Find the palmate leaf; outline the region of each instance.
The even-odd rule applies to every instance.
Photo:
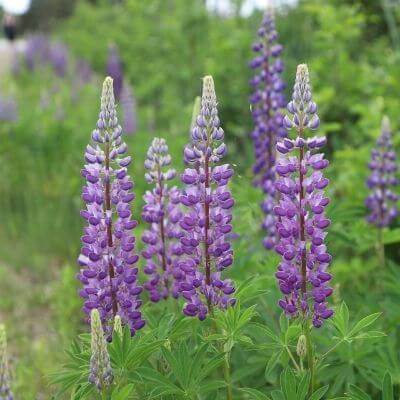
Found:
[[[249,399],[256,400],[270,400],[270,397],[256,389],[250,388],[240,388],[239,391],[240,391],[247,394]]]
[[[129,384],[120,389],[119,388],[115,388],[112,393],[111,400],[127,400],[133,391],[134,387],[134,385],[133,384]]]
[[[350,385],[349,388],[348,394],[352,400],[371,400],[371,397],[360,388],[354,385]]]
[[[113,368],[119,369],[125,372],[132,370],[143,364],[151,354],[158,350],[163,344],[165,340],[154,340],[154,337],[151,332],[143,335],[139,335],[132,338],[128,327],[124,327],[122,338],[118,335],[114,333],[113,340],[109,346],[109,351]]]
[[[393,387],[392,382],[392,378],[389,372],[387,371],[384,376],[382,384],[382,400],[394,400]]]
[[[149,384],[152,389],[152,391],[156,391],[160,396],[160,393],[167,394],[174,394],[181,395],[185,392],[172,382],[169,378],[164,376],[159,372],[154,369],[146,367],[140,367],[135,374],[136,378],[136,382],[139,382]]]
[[[330,322],[336,330],[338,337],[333,338],[339,342],[335,346],[345,342],[351,343],[355,340],[372,339],[379,338],[386,335],[382,332],[374,330],[369,331],[365,329],[372,325],[381,315],[383,313],[374,313],[362,318],[353,325],[353,327],[349,328],[349,312],[347,307],[345,303],[343,302]]]

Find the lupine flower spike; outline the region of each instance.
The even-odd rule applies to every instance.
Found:
[[[146,173],[145,177],[147,182],[153,184],[154,188],[144,194],[145,205],[143,209],[142,217],[151,227],[143,233],[142,239],[145,244],[145,249],[141,254],[146,260],[144,271],[150,277],[143,287],[149,292],[151,301],[157,302],[161,299],[165,299],[170,295],[177,299],[179,292],[179,281],[182,280],[183,275],[177,264],[182,251],[179,241],[182,234],[179,224],[182,215],[179,202],[180,192],[176,187],[168,187],[167,182],[173,179],[176,175],[176,170],[168,168],[171,162],[171,157],[168,151],[168,147],[164,139],[155,138],[149,148],[145,162]]]
[[[110,386],[113,380],[113,372],[111,367],[110,358],[107,348],[107,344],[104,333],[99,313],[97,309],[93,309],[91,313],[91,350],[90,367],[89,382],[95,385],[100,393],[109,386]]]
[[[279,282],[279,286],[284,296],[279,303],[288,315],[293,316],[311,317],[314,327],[320,327],[324,320],[332,316],[333,312],[328,306],[326,299],[332,294],[332,289],[328,286],[331,276],[327,271],[331,258],[324,243],[326,235],[325,229],[331,224],[325,213],[325,207],[330,203],[324,192],[329,182],[323,175],[323,171],[329,164],[322,153],[317,153],[326,143],[326,137],[305,138],[304,134],[307,129],[315,130],[319,125],[319,119],[316,113],[318,107],[312,100],[308,69],[306,65],[298,65],[292,101],[289,102],[287,109],[292,116],[285,116],[284,123],[288,129],[294,128],[298,136],[294,139],[285,138],[277,144],[277,150],[282,156],[277,159],[276,170],[279,177],[274,185],[280,194],[280,200],[274,211],[277,218],[276,228],[280,238],[275,250],[282,256],[276,275]]]
[[[123,325],[129,325],[132,335],[144,325],[139,309],[141,302],[138,297],[142,289],[136,283],[138,269],[135,265],[139,258],[135,253],[135,238],[131,232],[137,225],[137,221],[133,220],[130,205],[135,196],[132,190],[134,185],[128,174],[127,168],[132,158],[126,155],[127,147],[122,138],[122,130],[118,123],[113,91],[113,80],[109,77],[104,80],[99,118],[97,122],[97,127],[92,134],[93,143],[87,146],[85,154],[86,164],[81,172],[87,183],[83,188],[82,197],[86,204],[86,209],[82,210],[81,214],[88,224],[82,237],[82,249],[78,261],[82,267],[79,278],[84,286],[80,293],[85,300],[83,310],[89,316],[92,309],[98,309],[106,333],[111,337],[113,321],[116,315],[120,316]]]
[[[265,215],[262,226],[266,233],[263,243],[266,249],[272,249],[276,243],[277,237],[275,229],[275,219],[273,208],[276,202],[276,193],[274,185],[275,177],[276,143],[279,138],[287,137],[287,132],[282,124],[283,116],[280,110],[286,105],[283,93],[285,86],[280,76],[284,67],[280,57],[282,46],[277,43],[277,35],[274,17],[272,11],[268,10],[265,14],[260,28],[258,32],[258,39],[253,45],[253,50],[257,56],[250,62],[250,67],[255,70],[255,75],[250,81],[253,92],[250,98],[254,127],[251,135],[254,144],[255,160],[253,171],[255,177],[254,184],[264,192],[265,197],[261,207]]]
[[[391,132],[389,118],[383,117],[381,135],[376,142],[376,146],[371,153],[371,160],[368,166],[371,171],[371,173],[367,180],[367,184],[371,192],[366,200],[366,204],[371,212],[367,219],[369,223],[374,225],[379,228],[382,228],[389,225],[398,214],[397,204],[398,196],[393,192],[393,188],[398,185],[398,180],[396,177],[397,168],[396,157],[391,138]]]
[[[0,400],[13,400],[14,398],[10,386],[10,379],[8,367],[7,343],[5,326],[2,324],[0,324]]]
[[[227,185],[233,174],[233,170],[228,164],[218,165],[226,152],[226,146],[223,142],[224,134],[218,117],[216,96],[212,76],[206,76],[203,80],[203,88],[200,113],[192,130],[192,144],[185,147],[184,156],[186,161],[196,168],[186,168],[181,178],[186,187],[181,196],[181,203],[187,207],[186,212],[180,224],[184,232],[181,242],[185,257],[179,264],[185,276],[185,281],[181,283],[180,288],[183,296],[186,300],[183,312],[189,316],[196,316],[201,320],[205,319],[208,313],[212,313],[214,307],[225,309],[236,302],[231,296],[235,289],[231,280],[223,280],[221,275],[224,270],[233,263],[233,254],[228,235],[231,231],[232,208],[234,201]]]

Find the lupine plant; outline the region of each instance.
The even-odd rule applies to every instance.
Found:
[[[104,81],[101,99],[101,106],[96,128],[92,133],[92,143],[87,146],[85,154],[86,164],[81,172],[87,183],[83,188],[82,197],[86,204],[86,208],[80,212],[87,224],[82,237],[82,248],[78,261],[82,268],[78,278],[84,286],[80,293],[85,300],[83,310],[88,316],[93,309],[98,309],[105,331],[110,335],[115,316],[120,315],[123,325],[128,325],[132,335],[144,325],[139,309],[141,302],[138,296],[143,289],[137,285],[137,266],[138,256],[135,252],[135,238],[130,232],[137,226],[137,221],[133,219],[130,204],[135,197],[132,190],[134,185],[127,172],[127,167],[131,161],[131,156],[126,156],[127,146],[122,138],[122,130],[118,122],[113,92],[113,80],[109,77]]]
[[[144,195],[145,203],[142,214],[143,220],[149,224],[150,228],[145,231],[142,237],[145,247],[142,256],[147,260],[143,271],[150,277],[143,286],[149,293],[151,301],[157,302],[161,299],[166,299],[170,296],[175,298],[179,297],[180,282],[184,276],[178,265],[179,257],[183,252],[179,241],[182,235],[179,225],[182,215],[180,208],[180,192],[175,186],[169,187],[167,182],[175,178],[176,174],[175,169],[170,169],[171,159],[166,142],[161,138],[154,138],[149,149],[145,163],[146,173],[145,177],[147,182],[154,185],[153,189]]]
[[[8,363],[7,346],[7,342],[5,326],[2,324],[0,324],[0,400],[13,400],[14,398],[10,385],[11,384],[10,379]]]
[[[377,140],[376,146],[371,153],[371,159],[368,165],[371,173],[367,180],[367,186],[371,190],[366,200],[366,205],[370,211],[367,221],[377,228],[378,236],[377,246],[379,261],[381,266],[385,266],[385,255],[383,239],[383,228],[387,227],[398,216],[398,209],[397,207],[398,195],[393,191],[398,184],[398,179],[396,175],[398,168],[396,160],[396,154],[392,145],[390,122],[388,118],[384,116],[382,123],[381,134]]]
[[[281,125],[283,117],[281,110],[285,105],[284,90],[285,86],[280,76],[284,68],[283,63],[280,58],[283,47],[277,43],[277,33],[273,14],[271,10],[265,13],[261,26],[258,32],[258,39],[252,47],[257,56],[250,63],[250,67],[255,70],[255,75],[250,81],[253,92],[250,98],[254,128],[251,135],[255,154],[255,163],[253,167],[253,172],[255,176],[254,184],[262,190],[265,196],[261,206],[262,210],[265,214],[262,226],[266,233],[263,243],[266,249],[273,249],[277,239],[275,224],[275,218],[273,210],[276,200],[276,191],[274,183],[275,179],[276,147],[277,140],[286,136],[288,131]]]
[[[307,65],[298,65],[292,100],[287,107],[291,117],[285,115],[284,122],[288,129],[294,128],[297,134],[295,139],[286,138],[277,144],[277,149],[282,156],[277,161],[276,170],[279,177],[274,185],[280,194],[279,203],[275,206],[274,211],[277,218],[276,228],[280,238],[275,248],[282,258],[276,274],[283,297],[278,303],[289,317],[300,317],[303,321],[303,333],[307,342],[308,364],[313,380],[313,351],[311,342],[309,321],[311,320],[314,327],[320,328],[323,321],[332,316],[333,312],[328,306],[326,300],[332,293],[332,289],[328,286],[331,276],[327,271],[331,258],[324,243],[326,235],[325,229],[331,224],[325,213],[325,207],[330,203],[324,192],[329,182],[323,175],[322,170],[328,166],[328,162],[318,150],[324,146],[327,140],[323,137],[305,138],[306,129],[315,130],[319,124],[316,105],[312,100],[311,89]]]
[[[192,144],[186,147],[184,153],[186,162],[191,163],[196,168],[187,168],[182,175],[182,181],[186,186],[181,195],[181,202],[186,208],[185,214],[181,221],[180,225],[184,233],[181,242],[185,256],[180,261],[180,268],[184,272],[185,280],[180,285],[182,295],[185,299],[184,314],[190,316],[197,316],[200,320],[204,320],[208,314],[213,314],[214,307],[225,309],[236,302],[231,296],[234,291],[232,280],[222,278],[221,273],[232,264],[233,260],[232,248],[227,236],[232,230],[231,220],[234,201],[227,185],[233,174],[233,169],[227,164],[217,165],[226,153],[226,145],[222,142],[224,135],[218,116],[217,103],[213,80],[211,76],[206,76],[203,80],[203,87],[200,113],[197,117],[192,132]]]
[[[285,125],[296,130],[297,138],[285,138],[278,143],[275,186],[280,198],[274,209],[279,240],[275,247],[282,258],[276,275],[283,297],[279,303],[284,312],[273,322],[279,327],[273,328],[265,314],[270,313],[274,319],[279,309],[269,303],[265,308],[265,278],[250,277],[235,288],[232,281],[223,277],[225,269],[232,264],[231,223],[234,202],[227,184],[234,173],[229,165],[219,163],[226,152],[219,120],[213,78],[204,77],[201,102],[192,125],[191,142],[183,151],[187,169],[180,175],[184,186],[181,190],[169,186],[176,173],[170,169],[171,158],[165,140],[155,138],[147,153],[145,179],[154,187],[145,194],[142,218],[148,225],[143,234],[142,267],[147,280],[144,285],[154,303],[143,310],[148,327],[132,335],[143,326],[138,295],[141,289],[137,282],[135,240],[130,231],[137,225],[132,219],[129,203],[133,200],[133,185],[127,170],[130,161],[118,122],[111,77],[104,81],[99,118],[85,153],[85,165],[81,175],[87,180],[81,195],[87,206],[81,213],[87,222],[82,241],[79,278],[83,285],[84,311],[92,329],[92,334],[82,334],[68,352],[69,360],[63,371],[53,374],[51,381],[59,386],[58,397],[71,390],[75,399],[122,400],[130,398],[175,398],[180,400],[217,399],[250,399],[319,400],[328,394],[329,385],[321,386],[326,380],[327,364],[352,364],[357,341],[382,337],[382,332],[365,330],[379,317],[379,313],[370,315],[351,325],[346,304],[337,306],[335,316],[325,300],[333,292],[327,285],[331,277],[327,271],[330,261],[325,245],[326,227],[330,224],[324,212],[328,201],[324,191],[329,181],[321,173],[328,163],[318,151],[327,141],[323,138],[306,138],[306,129],[316,129],[319,122],[311,93],[307,68],[303,65],[298,68],[293,98],[289,105]],[[265,385],[259,389],[244,386],[249,375],[265,376]],[[322,329],[334,334],[323,342],[312,326],[319,328],[327,320]],[[349,379],[344,381],[349,390],[359,392]],[[331,389],[335,396],[342,387],[338,384]],[[385,378],[385,393],[390,390],[389,379]],[[183,314],[175,311],[178,304],[183,304]],[[158,301],[168,296],[175,297],[171,302]],[[317,352],[317,345],[322,345],[323,352]],[[276,263],[271,256],[267,262]]]

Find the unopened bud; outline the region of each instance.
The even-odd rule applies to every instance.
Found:
[[[304,359],[306,357],[307,353],[307,343],[305,335],[301,334],[298,340],[298,341],[296,349],[297,355],[302,359]]]
[[[117,315],[114,320],[114,325],[113,330],[121,339],[123,335],[123,334],[121,318],[119,315]]]

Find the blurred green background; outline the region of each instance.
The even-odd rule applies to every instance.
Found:
[[[229,151],[228,158],[237,171],[232,185],[237,201],[234,224],[239,236],[232,276],[240,281],[254,274],[265,275],[272,298],[277,294],[273,274],[277,264],[275,257],[262,250],[259,203],[263,196],[251,187],[252,144],[248,134],[252,128],[248,98],[251,73],[247,63],[252,58],[251,46],[262,17],[262,10],[255,8],[248,14],[242,13],[244,1],[228,0],[229,9],[217,12],[203,0],[73,0],[34,0],[28,13],[19,18],[19,38],[11,52],[10,72],[1,67],[0,98],[14,100],[17,118],[3,118],[0,125],[0,319],[6,322],[9,333],[16,392],[21,399],[49,399],[53,391],[45,378],[63,359],[62,348],[69,343],[75,333],[87,329],[82,325],[75,262],[79,249],[83,222],[79,216],[82,180],[79,172],[83,162],[83,152],[97,119],[101,82],[105,74],[109,45],[116,45],[123,64],[124,78],[133,89],[137,105],[137,132],[126,139],[134,161],[129,170],[136,183],[135,214],[139,217],[146,184],[143,178],[145,152],[155,135],[168,140],[176,170],[182,170],[182,146],[188,141],[193,101],[200,92],[202,75],[211,74],[215,80],[221,118]],[[385,114],[392,120],[394,145],[399,149],[400,39],[400,2],[393,0],[302,0],[278,5],[276,15],[279,40],[284,46],[285,79],[289,98],[297,64],[307,62],[322,124],[319,133],[328,135],[327,153],[332,165],[329,169],[332,225],[329,238],[337,302],[344,298],[355,314],[384,310],[383,328],[389,330],[400,325],[399,253],[400,229],[396,224],[385,233],[389,266],[386,271],[378,271],[374,248],[375,232],[365,222],[364,198],[368,195],[365,183],[369,153],[379,133],[381,117]],[[34,32],[42,32],[52,41],[63,42],[68,50],[67,73],[60,78],[47,63],[39,63],[35,70],[26,69],[23,46]],[[77,79],[76,64],[82,58],[93,68],[93,78],[84,84]],[[378,279],[386,283],[386,297],[368,293]],[[394,381],[400,384],[400,363],[392,366]],[[392,329],[391,345],[397,348],[399,332]],[[264,306],[277,313],[275,300]],[[361,376],[368,388],[369,380],[355,370],[354,379]]]

